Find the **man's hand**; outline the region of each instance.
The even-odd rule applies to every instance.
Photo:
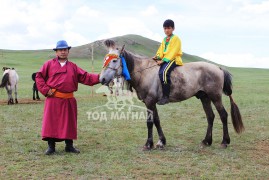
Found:
[[[160,65],[165,61],[159,60],[157,60],[157,64]]]
[[[52,89],[50,89],[47,94],[48,98],[49,97],[53,96],[54,93]]]

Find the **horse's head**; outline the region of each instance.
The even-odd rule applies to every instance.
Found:
[[[101,83],[102,84],[108,85],[115,77],[120,76],[121,76],[122,72],[122,64],[120,56],[124,49],[124,46],[120,51],[119,49],[115,47],[115,42],[112,40],[106,40],[104,43],[108,49],[109,51],[107,55],[106,55],[104,59],[104,63],[103,68],[100,75],[99,80]]]
[[[7,67],[3,67],[2,70],[4,71],[11,68]]]

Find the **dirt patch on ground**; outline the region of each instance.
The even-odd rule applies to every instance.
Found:
[[[252,151],[250,156],[257,161],[262,164],[264,163],[268,165],[269,165],[269,139],[265,140],[262,140],[255,143],[255,147]]]
[[[269,139],[266,140],[263,140],[256,143],[256,150],[260,153],[268,157],[269,155],[268,151],[269,153]]]
[[[18,104],[39,104],[44,102],[43,98],[42,100],[39,100],[25,99],[18,99]],[[7,100],[3,101],[5,100],[1,100],[0,103],[0,105],[7,105]],[[16,105],[15,103],[14,105]]]

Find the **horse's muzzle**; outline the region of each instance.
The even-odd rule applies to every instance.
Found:
[[[105,78],[102,78],[100,81],[103,86],[105,83]]]
[[[107,85],[108,87],[109,82],[105,80],[107,79],[103,78],[102,78],[100,82],[101,82],[102,85]]]

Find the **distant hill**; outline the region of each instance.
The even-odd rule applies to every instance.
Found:
[[[36,63],[42,63],[46,60],[55,57],[55,53],[50,49],[45,49],[43,50],[0,50],[0,64],[4,66],[15,66],[19,63],[25,63],[29,60],[35,60]],[[115,41],[117,46],[120,48],[125,44],[125,49],[130,52],[144,56],[150,57],[154,56],[160,44],[161,43],[156,41],[137,35],[126,35],[117,37],[110,38]],[[80,46],[72,47],[69,58],[75,61],[80,60],[82,61],[86,59],[90,60],[92,56],[91,51],[92,53],[92,44],[94,48],[94,57],[93,55],[95,61],[102,61],[104,57],[108,52],[104,44],[105,39],[102,40],[98,40],[94,42]],[[188,54],[184,52],[183,55],[183,63],[189,62],[202,61],[210,62],[209,60],[196,56]],[[15,59],[26,59],[19,62]]]
[[[160,44],[161,43],[156,41],[137,35],[126,35],[117,37],[110,38],[115,41],[117,46],[120,48],[121,47],[125,44],[125,49],[129,51],[137,54],[146,56],[150,57],[154,56]],[[71,53],[70,52],[70,57],[75,58],[90,58],[91,56],[91,50],[92,44],[94,47],[94,58],[100,59],[98,58],[103,57],[107,52],[107,50],[103,42],[106,40],[99,40],[92,43],[86,44],[81,46],[73,47]],[[196,56],[185,53],[183,53],[183,61],[186,62],[205,61],[210,62],[209,60]]]

